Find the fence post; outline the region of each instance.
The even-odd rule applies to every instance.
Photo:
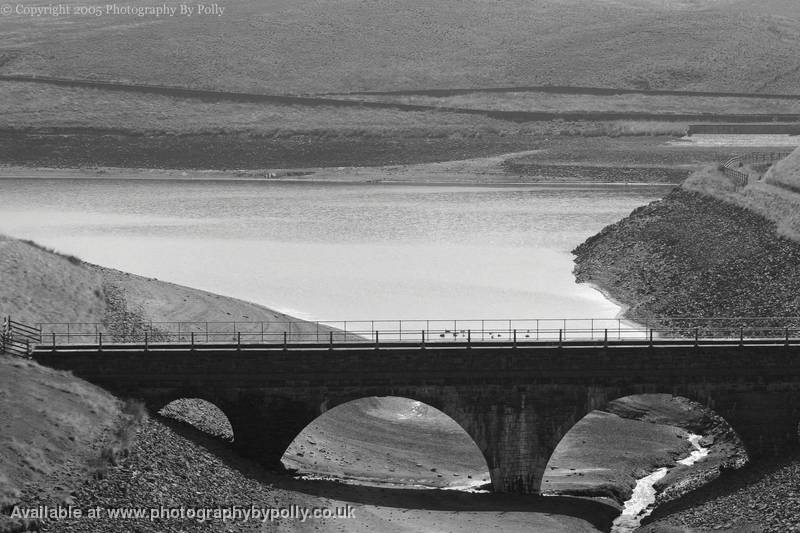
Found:
[[[471,349],[471,329],[468,329],[467,332],[467,349]]]
[[[425,329],[421,330],[421,349],[425,349]]]
[[[144,335],[144,349],[146,353],[149,349],[148,336],[147,330]]]
[[[102,341],[102,332],[98,332],[98,351],[102,351],[103,346]]]
[[[194,331],[190,332],[191,345],[191,349],[193,352],[195,348],[194,346]]]
[[[333,350],[333,330],[329,331],[329,350]]]
[[[52,350],[55,351],[56,351],[56,339],[55,332],[52,332]]]
[[[241,349],[241,331],[237,332],[237,351],[240,351]]]
[[[608,328],[605,328],[604,331],[604,348],[607,348],[608,346]]]
[[[287,331],[283,331],[283,349],[285,352],[288,348],[287,343],[288,338]]]
[[[558,347],[560,348],[562,347],[562,343],[563,329],[559,329],[559,336]]]
[[[375,330],[375,350],[378,350],[379,348],[379,331],[377,330]]]
[[[741,348],[744,344],[744,337],[743,333],[744,327],[742,326],[740,326],[740,341],[739,345]]]
[[[513,332],[513,347],[516,348],[517,346],[517,329],[514,329]]]
[[[653,327],[649,328],[649,346],[652,348],[654,346],[653,341]]]
[[[785,328],[785,344],[788,348],[789,344],[789,330],[788,326],[786,327]]]

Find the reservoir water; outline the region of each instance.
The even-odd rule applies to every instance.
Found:
[[[442,186],[302,183],[232,180],[47,179],[0,179],[0,233],[28,239],[97,264],[249,300],[304,318],[319,320],[482,318],[614,317],[620,309],[594,289],[574,282],[571,250],[587,238],[634,209],[666,194],[667,186]]]

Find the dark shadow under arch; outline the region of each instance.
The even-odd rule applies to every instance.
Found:
[[[205,399],[193,397],[177,398],[171,401],[158,410],[159,415],[193,427],[202,432],[230,443],[234,442],[234,432],[231,422],[222,409],[215,404]]]
[[[314,478],[345,480],[352,483],[399,487],[475,488],[481,486],[490,487],[491,479],[485,457],[473,439],[458,422],[442,411],[421,401],[397,396],[371,396],[342,402],[324,412],[305,427],[290,444],[283,456],[282,463],[288,470]]]

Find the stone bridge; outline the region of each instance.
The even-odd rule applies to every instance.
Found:
[[[396,396],[421,401],[446,413],[469,434],[486,457],[495,491],[538,493],[546,464],[560,440],[581,417],[615,399],[632,394],[667,393],[690,398],[717,411],[738,433],[751,456],[780,453],[796,445],[800,406],[800,346],[776,341],[772,344],[680,344],[651,346],[641,341],[613,345],[481,346],[413,346],[376,349],[367,345],[332,349],[320,347],[238,347],[203,349],[151,346],[148,351],[121,347],[114,349],[35,350],[33,357],[43,364],[70,371],[123,397],[140,398],[154,411],[179,398],[201,398],[218,406],[229,417],[239,452],[274,468],[291,442],[311,422],[327,410],[345,402],[371,396]]]

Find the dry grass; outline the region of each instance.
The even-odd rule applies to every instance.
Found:
[[[112,429],[120,413],[120,403],[108,393],[67,373],[53,370],[30,361],[0,355],[0,441],[0,505],[5,508],[18,502],[23,488],[31,484],[52,490],[51,476],[57,474],[68,459],[75,461],[78,468],[93,457],[92,445],[107,431]]]
[[[135,440],[136,434],[142,423],[147,417],[147,410],[141,401],[130,399],[125,401],[122,407],[122,413],[110,438],[102,448],[99,455],[88,462],[91,475],[98,480],[107,477],[108,467],[118,465],[121,460],[128,456]]]
[[[0,244],[0,279],[4,280],[0,288],[0,309],[23,323],[52,322],[87,322],[100,321],[106,312],[106,305],[103,297],[101,276],[84,265],[67,257],[26,242],[14,240],[2,240]]]
[[[742,190],[737,191],[730,181],[716,167],[708,166],[695,173],[683,183],[684,188],[705,194],[751,210],[776,223],[776,227],[779,234],[796,241],[800,242],[800,192],[797,188],[800,180],[797,163],[800,158],[800,148],[790,157],[774,166],[761,181],[752,183]]]
[[[799,50],[797,9],[795,0],[713,0],[683,1],[511,0],[499,3],[480,0],[411,1],[400,3],[390,0],[327,2],[312,0],[241,1],[231,4],[223,17],[147,18],[113,16],[58,18],[2,17],[0,23],[3,71],[296,93],[409,88],[516,86],[545,84],[689,88],[699,89],[796,91],[800,74],[794,67]],[[133,0],[131,5],[151,5],[144,0]]]

